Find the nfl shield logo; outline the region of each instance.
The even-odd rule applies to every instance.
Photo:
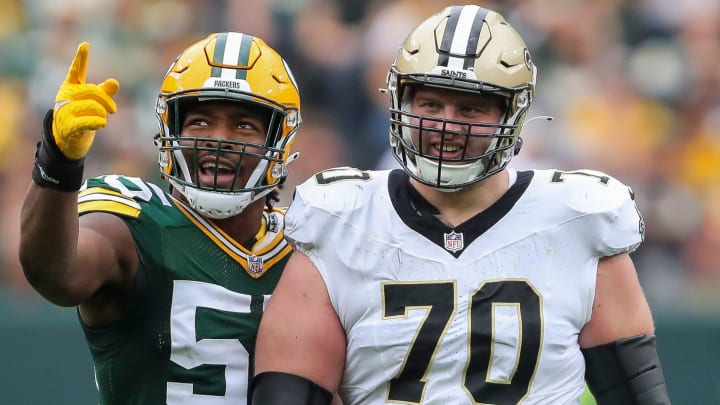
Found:
[[[248,256],[248,269],[250,273],[256,274],[260,274],[264,271],[263,259],[253,254],[253,255]]]
[[[444,235],[445,249],[453,253],[461,250],[464,248],[463,233],[455,233],[453,230],[450,234],[445,233]]]

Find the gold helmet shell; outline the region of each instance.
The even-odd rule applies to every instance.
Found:
[[[453,190],[472,184],[502,170],[519,148],[519,135],[535,91],[536,69],[526,45],[519,33],[497,12],[474,5],[448,7],[419,24],[408,36],[400,48],[388,75],[388,88],[391,106],[390,142],[394,156],[411,176],[424,183],[437,188]],[[486,153],[455,165],[443,164],[442,160],[423,155],[421,145],[415,145],[408,132],[409,102],[415,86],[428,86],[449,90],[499,96],[504,100],[504,110],[501,122],[492,124],[497,126],[495,139]]]
[[[225,217],[237,214],[250,203],[265,195],[284,181],[296,132],[301,121],[299,89],[289,67],[283,58],[260,38],[237,32],[212,33],[189,47],[177,57],[168,70],[162,83],[156,105],[156,114],[160,127],[160,135],[156,142],[160,150],[159,163],[162,176],[181,192],[196,209],[210,217]],[[180,129],[186,106],[199,102],[219,99],[259,106],[269,111],[270,120],[264,145],[251,145],[262,148],[264,155],[247,185],[230,190],[225,190],[201,186],[188,175],[188,164],[179,152]],[[218,153],[226,153],[218,147]]]

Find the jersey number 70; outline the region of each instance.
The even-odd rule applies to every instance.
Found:
[[[541,319],[541,297],[527,280],[499,280],[485,282],[469,297],[468,348],[469,360],[464,369],[463,387],[474,402],[499,405],[516,404],[527,395],[538,361],[543,330]],[[455,315],[457,303],[456,296],[456,285],[453,280],[421,283],[386,283],[382,285],[384,319],[406,317],[409,309],[426,309],[427,313],[417,330],[415,338],[409,348],[399,374],[389,382],[388,400],[406,403],[422,403],[428,371],[447,329]],[[515,307],[519,328],[519,333],[515,367],[505,381],[491,380],[492,355],[495,335],[494,312],[497,307],[502,305]]]

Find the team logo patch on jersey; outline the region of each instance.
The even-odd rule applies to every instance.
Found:
[[[263,272],[264,268],[263,258],[253,254],[248,256],[248,271],[254,274],[260,274]]]
[[[452,231],[451,233],[445,233],[444,235],[445,249],[453,253],[464,249],[464,243],[463,234]]]

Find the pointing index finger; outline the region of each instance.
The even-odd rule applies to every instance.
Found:
[[[72,84],[84,84],[86,79],[87,70],[89,55],[89,45],[86,41],[79,44],[76,54],[68,71],[65,81]]]

